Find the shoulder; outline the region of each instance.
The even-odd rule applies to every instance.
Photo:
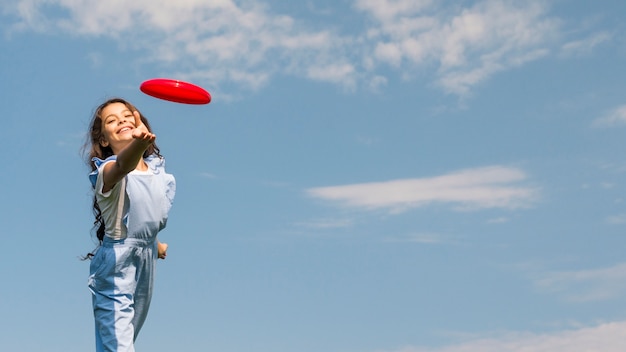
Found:
[[[164,157],[153,154],[143,159],[149,167],[151,169],[154,171],[158,171],[160,169],[164,169],[165,167],[165,159]]]
[[[107,163],[110,162],[115,161],[117,157],[116,155],[113,155],[105,159],[101,159],[96,157],[92,158],[92,162],[93,162],[96,168],[89,174],[89,178],[91,183],[93,187],[95,187],[98,175],[101,171],[103,166]]]
[[[97,157],[92,158],[92,161],[98,170],[101,166],[111,161],[115,161],[117,158],[117,156],[115,154],[104,159],[101,159]]]

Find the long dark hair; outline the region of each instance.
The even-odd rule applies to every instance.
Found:
[[[104,108],[113,103],[122,103],[131,111],[138,111],[142,122],[150,132],[153,132],[146,117],[133,105],[129,102],[121,98],[112,98],[107,100],[97,107],[94,112],[90,123],[89,130],[85,143],[82,149],[82,153],[88,166],[94,171],[96,167],[92,160],[94,158],[105,159],[115,154],[110,146],[103,147],[101,143],[104,137],[102,131],[102,112]],[[96,197],[94,193],[93,204],[93,212],[95,219],[93,225],[99,245],[101,244],[105,235],[105,225],[101,210],[97,202]],[[143,155],[144,159],[152,154],[161,157],[160,150],[156,143],[152,143],[146,150]],[[88,259],[92,257],[94,253],[88,253],[83,259]]]

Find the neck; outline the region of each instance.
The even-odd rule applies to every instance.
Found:
[[[135,170],[142,171],[146,171],[148,170],[148,166],[143,159],[140,159],[136,168],[135,169]]]

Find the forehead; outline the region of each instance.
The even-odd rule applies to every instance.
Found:
[[[101,118],[104,119],[109,116],[112,115],[120,115],[126,112],[129,112],[130,110],[125,104],[118,102],[113,103],[109,104],[102,109]]]

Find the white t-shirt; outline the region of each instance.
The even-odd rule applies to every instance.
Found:
[[[128,209],[128,200],[125,190],[126,182],[126,178],[124,178],[116,184],[112,189],[107,192],[102,192],[104,184],[102,171],[105,165],[110,162],[115,162],[115,160],[107,160],[98,167],[98,173],[95,186],[96,198],[101,211],[105,224],[105,235],[110,238],[116,240],[127,238],[127,229],[124,223],[124,214],[126,214]]]

